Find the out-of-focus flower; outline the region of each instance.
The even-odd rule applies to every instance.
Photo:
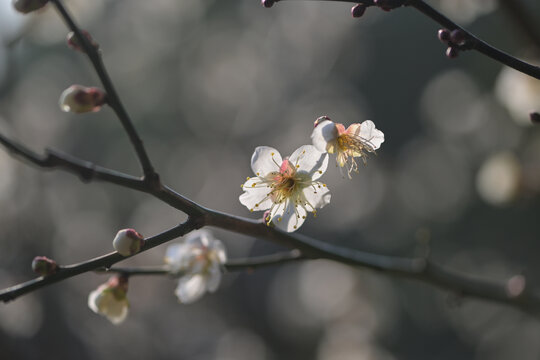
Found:
[[[214,238],[210,232],[205,230],[198,230],[189,234],[184,243],[178,243],[170,245],[166,250],[165,261],[170,267],[173,274],[182,275],[176,288],[175,293],[181,303],[187,304],[195,302],[203,296],[205,292],[215,292],[218,288],[221,281],[222,273],[222,267],[225,263],[227,259],[225,248],[221,241]]]
[[[34,272],[44,276],[49,275],[55,272],[57,272],[56,271],[58,267],[56,262],[55,261],[44,256],[37,256],[33,259],[32,264],[32,269]]]
[[[358,166],[354,158],[361,157],[365,165],[368,152],[374,153],[384,141],[384,133],[376,128],[374,123],[369,120],[359,123],[352,124],[346,130],[343,124],[332,122],[330,118],[326,116],[321,116],[314,123],[315,127],[311,136],[314,145],[319,151],[331,153],[336,153],[336,160],[340,168],[346,167],[348,177],[351,178],[351,171],[358,172]]]
[[[114,324],[117,325],[124,321],[128,314],[129,304],[127,297],[128,281],[127,277],[121,276],[112,276],[105,284],[101,285],[94,291],[89,294],[88,301],[88,305],[92,311],[105,317]]]
[[[13,5],[16,10],[22,13],[28,13],[39,9],[43,7],[47,4],[49,0],[13,0]]]
[[[308,212],[316,213],[316,208],[321,208],[330,202],[331,197],[328,189],[325,184],[317,181],[327,169],[328,161],[328,155],[320,152],[312,145],[304,145],[299,148],[288,158],[283,159],[276,149],[265,146],[256,147],[251,160],[251,167],[256,176],[248,179],[242,186],[244,192],[239,198],[240,202],[251,211],[259,211],[270,210],[265,219],[268,226],[272,224],[285,231],[292,232],[299,228],[304,222]]]
[[[113,246],[115,250],[123,256],[129,256],[138,253],[144,243],[144,237],[133,229],[123,229],[118,232],[115,237],[113,241]]]
[[[68,112],[78,113],[95,112],[100,110],[101,106],[105,104],[106,98],[105,94],[101,89],[93,87],[86,87],[79,85],[73,85],[62,92],[59,102],[60,107],[63,111]]]
[[[536,111],[540,111],[540,81],[530,76],[508,67],[504,67],[497,79],[495,87],[495,91],[498,99],[508,110],[513,119],[520,125],[531,125],[530,112]]]
[[[506,152],[501,152],[487,159],[480,169],[478,173],[476,181],[477,189],[481,197],[487,202],[493,205],[502,205],[514,200],[519,193],[522,175],[520,164],[513,154]]]

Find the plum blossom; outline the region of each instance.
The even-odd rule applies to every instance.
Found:
[[[88,305],[93,312],[104,316],[116,326],[125,320],[128,314],[129,304],[126,294],[127,294],[128,282],[127,277],[121,276],[114,276],[109,279],[107,283],[101,285],[95,290],[90,293],[88,299]]]
[[[326,184],[317,181],[327,169],[328,161],[328,155],[320,152],[313,145],[304,145],[297,149],[290,157],[283,159],[276,149],[265,146],[256,147],[251,160],[251,167],[256,176],[248,179],[242,186],[244,192],[239,198],[240,202],[251,211],[261,211],[270,210],[265,218],[267,225],[274,225],[283,230],[290,232],[297,230],[304,222],[308,212],[312,212],[316,217],[316,208],[321,208],[330,202],[331,197]]]
[[[374,153],[384,141],[384,133],[376,128],[374,123],[369,120],[359,123],[351,124],[346,130],[343,124],[332,122],[330,118],[326,116],[321,116],[314,123],[315,127],[311,136],[314,145],[317,150],[330,153],[336,153],[336,161],[340,168],[346,167],[348,177],[351,178],[351,172],[358,172],[358,166],[354,157],[361,157],[365,166],[367,157],[367,153]]]
[[[203,296],[205,292],[215,292],[218,288],[221,281],[222,273],[222,268],[227,259],[225,248],[222,242],[214,238],[212,234],[206,230],[200,230],[190,233],[184,242],[170,245],[166,250],[165,261],[170,267],[171,274],[182,275],[179,280],[175,293],[181,303],[187,304],[195,302]]]

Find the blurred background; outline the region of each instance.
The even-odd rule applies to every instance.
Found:
[[[540,221],[540,129],[529,125],[528,112],[540,109],[540,83],[476,53],[463,53],[453,61],[444,56],[445,46],[436,39],[439,26],[412,9],[401,9],[387,13],[371,7],[360,20],[350,17],[351,3],[285,1],[267,10],[256,0],[93,0],[65,1],[79,22],[102,46],[104,61],[162,179],[179,192],[208,207],[243,216],[258,217],[239,204],[240,185],[250,173],[250,157],[255,146],[269,145],[286,155],[309,141],[314,119],[324,114],[345,125],[371,118],[385,134],[386,142],[352,180],[343,179],[332,163],[324,178],[332,192],[332,202],[302,226],[300,232],[335,244],[376,253],[407,256],[422,254],[429,245],[434,260],[452,269],[503,282],[517,274],[525,276],[527,286],[540,288]],[[312,261],[226,275],[219,291],[192,305],[179,305],[173,293],[177,281],[166,277],[135,277],[129,282],[130,316],[117,327],[87,308],[87,294],[108,279],[106,275],[85,274],[0,305],[0,351],[3,359],[107,359],[118,357],[137,359],[316,359],[320,360],[463,359],[540,359],[540,320],[505,306],[456,296],[433,287],[327,261]],[[112,251],[111,240],[119,229],[132,227],[149,237],[177,224],[186,217],[149,196],[104,183],[82,184],[75,176],[59,171],[43,172],[0,151],[0,288],[4,288],[34,277],[29,264],[37,254],[67,265]],[[9,0],[0,3],[0,131],[40,152],[47,146],[111,168],[139,175],[139,168],[131,146],[111,110],[77,116],[61,112],[57,104],[60,93],[71,84],[101,85],[85,57],[65,46],[66,28],[52,7],[28,17],[13,13]],[[488,42],[508,52],[539,64],[537,51],[516,20],[497,2],[440,0],[429,2]],[[225,242],[230,258],[279,252],[277,245],[216,229],[215,236]],[[127,266],[162,264],[165,245],[120,264]],[[538,25],[539,1],[521,0],[522,4]]]

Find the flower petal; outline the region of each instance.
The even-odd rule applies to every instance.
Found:
[[[209,271],[207,275],[207,280],[206,287],[209,292],[215,292],[218,288],[220,284],[222,276],[221,266],[217,263],[213,263],[209,270]]]
[[[127,299],[118,300],[112,301],[107,306],[103,313],[107,318],[110,321],[114,324],[117,325],[124,321],[127,318],[129,306]]]
[[[175,293],[181,303],[188,304],[195,302],[203,296],[206,290],[206,286],[207,280],[205,276],[201,274],[190,274],[192,275],[187,275],[180,278],[178,285],[175,291]]]
[[[220,240],[214,240],[213,244],[211,246],[212,251],[214,252],[216,256],[219,261],[219,264],[224,264],[227,260],[226,250],[224,245],[223,244]]]
[[[321,208],[330,203],[331,195],[329,190],[323,183],[317,182],[313,186],[307,187],[303,190],[304,197],[308,204],[308,209],[315,208]]]
[[[256,178],[251,178],[244,183],[243,188],[245,192],[239,197],[239,201],[250,210],[258,211],[259,210],[266,210],[270,208],[272,204],[272,201],[268,195],[272,188],[262,185],[265,181],[260,177],[254,177]]]
[[[372,146],[374,150],[378,149],[384,141],[384,133],[376,128],[374,123],[370,120],[366,120],[360,124],[359,128],[355,130],[355,135],[359,136],[366,141]]]
[[[311,137],[313,144],[319,151],[324,152],[328,151],[328,144],[334,145],[332,144],[337,140],[338,134],[337,128],[333,122],[328,120],[325,120],[317,125],[314,129],[312,133]]]
[[[326,170],[328,165],[328,154],[320,152],[313,145],[304,145],[299,148],[290,156],[289,160],[295,167],[298,173],[302,174],[303,173],[308,175],[313,180],[319,179]]]
[[[166,254],[164,259],[165,263],[170,265],[172,273],[176,273],[187,270],[190,266],[193,257],[192,253],[194,248],[191,244],[180,243],[176,243],[168,246],[166,250]]]
[[[294,201],[287,200],[283,206],[279,206],[278,210],[274,212],[270,215],[272,220],[271,220],[274,225],[280,229],[289,232],[293,232],[297,230],[303,223],[306,219],[307,213],[306,209],[302,205],[295,206]]]
[[[258,176],[264,176],[271,172],[279,171],[279,167],[282,163],[282,159],[280,153],[276,149],[266,146],[258,146],[255,150],[252,156],[251,161],[251,167],[253,172]]]

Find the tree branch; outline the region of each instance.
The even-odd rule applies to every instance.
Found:
[[[93,271],[100,268],[108,268],[117,263],[128,258],[121,255],[116,252],[113,252],[76,264],[64,266],[59,266],[56,272],[46,276],[42,276],[34,279],[5,289],[0,292],[0,301],[5,302],[11,301],[18,297],[41,288],[86,272]],[[184,235],[197,228],[198,224],[189,217],[187,221],[158,235],[146,239],[145,243],[141,249],[141,252],[146,251],[168,241]]]
[[[535,66],[508,54],[492,46],[480,39],[451,20],[422,0],[386,0],[390,3],[395,4],[395,7],[404,6],[409,6],[415,9],[441,25],[450,31],[458,29],[462,31],[465,35],[465,39],[467,43],[467,47],[459,49],[463,50],[473,49],[503,64],[535,78],[540,80],[540,66]],[[306,0],[309,1],[335,1],[359,4],[363,4],[367,7],[376,6],[373,0]]]
[[[287,233],[275,228],[269,227],[261,220],[255,220],[236,216],[205,208],[184,197],[163,185],[159,191],[149,190],[147,183],[127,175],[98,167],[90,163],[56,153],[49,152],[49,156],[41,157],[19,144],[15,143],[0,134],[0,142],[13,153],[20,156],[41,167],[62,169],[77,174],[84,180],[97,179],[151,194],[179,210],[186,212],[190,217],[187,222],[179,226],[178,233],[174,229],[168,230],[176,236],[161,237],[168,232],[159,235],[159,243],[153,241],[144,246],[142,250],[147,250],[164,242],[185,234],[192,230],[205,226],[212,226],[238,233],[259,238],[301,251],[302,257],[310,259],[323,258],[354,266],[367,268],[393,276],[417,280],[467,296],[508,304],[526,311],[540,310],[540,294],[527,288],[517,294],[511,294],[508,290],[508,283],[495,282],[458,273],[444,268],[425,258],[404,258],[368,253],[341,247],[296,233]],[[72,265],[76,270],[66,273],[62,271],[48,277],[35,279],[0,292],[0,301],[8,301],[28,292],[75,275],[113,264],[125,258],[115,252],[80,264]]]
[[[135,150],[144,173],[145,180],[149,182],[159,182],[159,176],[154,170],[144,147],[143,143],[136,130],[116,91],[103,63],[100,53],[96,47],[92,45],[84,35],[60,0],[50,0],[54,5],[70,30],[74,33],[92,64],[98,76],[102,83],[107,95],[107,102],[119,119],[125,130]]]
[[[288,262],[296,261],[305,259],[297,249],[268,255],[244,258],[230,259],[224,264],[224,268],[229,271],[239,271],[246,270],[251,271],[259,268],[277,265]],[[130,268],[115,267],[109,268],[99,268],[93,271],[99,273],[117,273],[129,276],[154,275],[172,275],[169,265],[161,265],[159,266],[150,266]]]

